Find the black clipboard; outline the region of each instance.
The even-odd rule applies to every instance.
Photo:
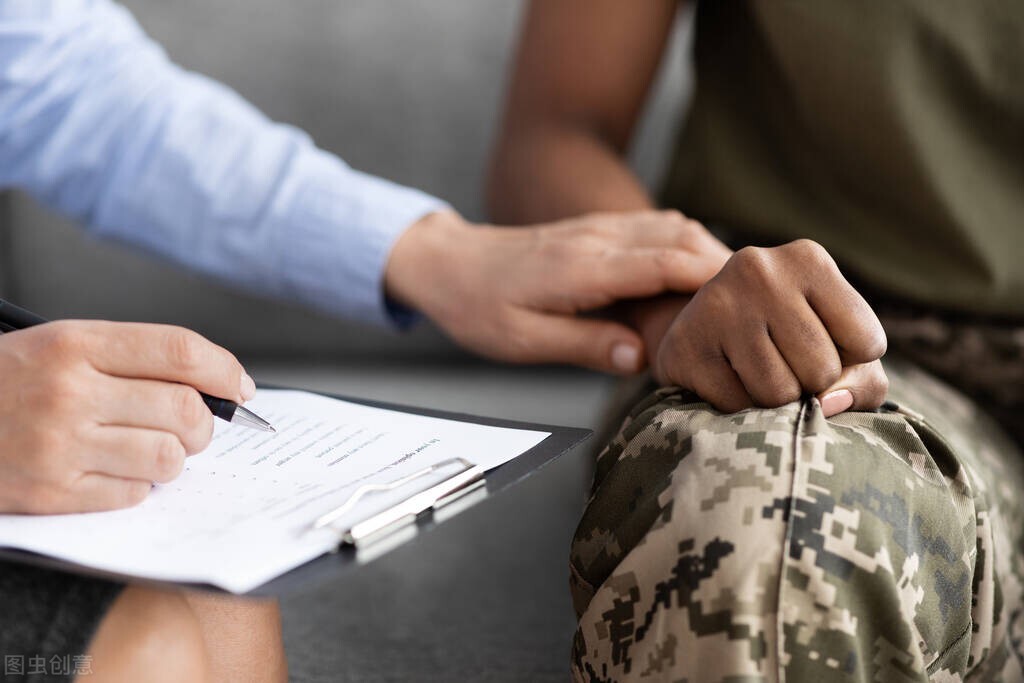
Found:
[[[454,516],[533,474],[591,436],[593,430],[507,420],[357,398],[320,392],[310,392],[337,399],[373,407],[432,417],[499,427],[549,432],[549,436],[528,451],[506,463],[484,473],[473,486],[462,487],[439,501],[443,506],[430,506],[408,523],[375,535],[373,542],[365,545],[346,543],[343,534],[339,535],[339,544],[335,552],[322,555],[244,594],[253,597],[278,597],[296,592],[312,590],[330,581],[336,581],[347,574],[438,526]],[[222,588],[203,583],[164,582],[99,570],[40,554],[12,548],[0,548],[0,560],[10,561],[120,582],[159,586],[186,587],[228,594]],[[270,389],[285,389],[278,386],[265,386]]]

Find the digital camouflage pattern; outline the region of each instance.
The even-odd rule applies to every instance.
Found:
[[[1024,404],[1024,327],[1020,323],[973,320],[957,320],[928,311],[915,311],[904,306],[876,302],[875,309],[886,331],[890,349],[959,389],[996,418],[1020,443],[1024,443],[1024,422],[1021,418],[1021,408]]]
[[[579,622],[573,645],[573,676],[576,681],[656,680],[661,681],[1022,681],[1022,543],[1024,539],[1024,474],[1020,451],[987,416],[959,394],[911,365],[887,362],[893,402],[878,412],[849,413],[825,420],[816,400],[725,416],[677,389],[660,389],[638,405],[597,462],[594,491],[574,539],[571,554],[571,585]]]

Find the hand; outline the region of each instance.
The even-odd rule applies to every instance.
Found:
[[[644,365],[643,344],[637,333],[622,323],[577,315],[602,308],[622,299],[649,297],[668,291],[693,292],[718,271],[731,252],[700,225],[673,211],[597,214],[545,225],[516,229],[469,225],[452,212],[434,213],[409,228],[393,249],[385,276],[389,296],[426,314],[459,343],[483,355],[502,360],[520,362],[567,362],[618,373],[638,372]]]
[[[180,474],[186,454],[194,454],[208,446],[213,430],[212,416],[198,391],[240,402],[252,397],[256,387],[232,354],[188,330],[169,326],[91,321],[61,321],[0,335],[0,373],[5,387],[0,396],[0,512],[47,514],[104,510],[134,505],[144,499],[154,482],[168,482]]]
[[[752,406],[775,407],[797,400],[803,392],[819,395],[827,416],[846,410],[875,408],[884,400],[888,384],[878,359],[885,353],[886,341],[883,329],[868,305],[843,277],[831,257],[815,242],[801,240],[773,249],[746,248],[737,252],[714,278],[701,288],[689,303],[676,301],[674,305],[683,309],[668,323],[673,303],[663,304],[647,315],[647,338],[663,334],[652,369],[661,383],[682,385],[724,412],[733,412]]]

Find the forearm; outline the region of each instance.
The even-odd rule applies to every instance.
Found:
[[[653,201],[623,159],[667,42],[678,3],[674,0],[626,3],[615,0],[532,0],[526,8],[506,104],[504,119],[489,185],[489,204],[495,221],[517,223],[553,219],[597,211],[641,210],[653,207]]]
[[[545,123],[532,126],[521,126],[506,133],[498,147],[489,182],[488,199],[491,215],[497,222],[515,224],[558,219],[590,212],[640,210],[654,207],[653,200],[618,152],[598,136],[581,127]]]

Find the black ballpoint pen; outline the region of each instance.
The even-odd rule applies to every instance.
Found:
[[[265,420],[246,408],[228,400],[215,397],[200,392],[201,397],[213,415],[233,424],[237,424],[264,431],[275,432],[276,430]],[[9,332],[46,323],[46,319],[8,302],[0,298],[0,332]]]

